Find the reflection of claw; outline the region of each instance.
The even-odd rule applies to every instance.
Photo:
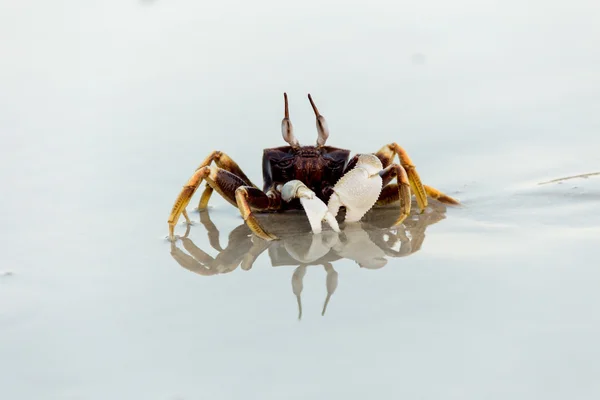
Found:
[[[305,184],[298,180],[292,180],[283,185],[281,191],[282,199],[288,202],[296,198],[299,199],[304,209],[310,223],[312,231],[316,234],[321,233],[322,229],[322,221],[326,221],[334,231],[339,232],[339,227],[334,215],[330,213],[328,207],[317,197],[313,191],[308,188]]]
[[[324,267],[327,273],[326,284],[327,291],[327,295],[322,311],[322,316],[324,316],[326,312],[329,302],[338,285],[338,274],[333,268],[332,263],[328,263],[324,265]]]
[[[298,311],[298,319],[301,320],[302,316],[302,306],[301,295],[303,288],[303,280],[306,273],[307,264],[301,264],[294,272],[292,276],[292,289],[297,301]],[[334,269],[331,263],[324,263],[323,266],[327,274],[326,283],[327,295],[323,307],[321,316],[324,316],[326,312],[328,304],[338,285],[338,274]]]
[[[306,272],[306,265],[301,265],[295,270],[292,276],[292,289],[295,296],[296,296],[298,308],[298,319],[300,320],[302,317],[302,308],[301,295],[303,288],[303,279]]]
[[[373,242],[367,232],[358,224],[348,224],[344,230],[345,240],[337,244],[333,248],[337,254],[341,256],[355,261],[361,268],[374,269],[378,269],[384,267],[387,263],[384,250]]]

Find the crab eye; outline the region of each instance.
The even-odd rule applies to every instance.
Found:
[[[344,164],[344,161],[331,160],[329,163],[329,168],[335,170],[342,168]]]
[[[283,159],[277,162],[277,166],[282,169],[286,169],[292,166],[293,162],[293,158],[285,158],[287,159]]]

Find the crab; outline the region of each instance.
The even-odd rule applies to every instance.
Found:
[[[191,224],[186,208],[202,181],[206,181],[206,186],[199,201],[198,210],[206,209],[212,194],[215,190],[232,205],[238,208],[246,224],[254,234],[265,240],[275,240],[279,238],[263,229],[254,213],[275,212],[304,209],[308,217],[314,234],[321,232],[321,221],[327,221],[333,230],[339,231],[336,217],[341,207],[346,209],[345,222],[358,222],[371,208],[400,203],[400,213],[394,225],[400,225],[410,213],[412,193],[414,193],[421,213],[428,206],[428,196],[451,206],[460,204],[457,200],[432,187],[423,184],[411,159],[405,150],[396,143],[386,144],[375,153],[358,154],[350,159],[350,150],[325,145],[330,133],[325,119],[318,110],[310,94],[308,98],[316,117],[317,140],[315,145],[301,146],[294,134],[293,127],[289,117],[288,97],[284,92],[284,117],[281,124],[282,135],[287,146],[264,149],[262,158],[263,190],[253,183],[234,160],[222,151],[212,151],[198,167],[184,186],[175,201],[168,220],[170,240],[176,240],[174,228],[181,215]],[[394,162],[397,155],[400,163]],[[391,183],[395,178],[397,183]]]

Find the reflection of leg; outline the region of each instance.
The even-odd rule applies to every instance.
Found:
[[[323,308],[322,312],[322,316],[324,316],[329,302],[331,297],[335,291],[337,287],[338,283],[338,274],[333,268],[332,263],[325,263],[324,267],[327,273],[326,284],[327,292],[327,296]]]
[[[198,260],[192,256],[187,254],[176,246],[175,241],[171,242],[171,255],[180,266],[191,271],[200,275],[207,276],[213,275],[217,273],[216,271]],[[188,239],[181,239],[184,240],[190,240]],[[207,255],[209,258],[211,257]]]
[[[252,237],[252,246],[245,255],[241,265],[242,270],[249,270],[252,268],[253,264],[256,260],[273,242],[264,240],[256,236]],[[247,228],[245,224],[244,227]]]
[[[192,239],[186,238],[181,238],[182,245],[189,255],[178,249],[174,242],[172,242],[171,250],[171,254],[176,261],[183,267],[191,271],[204,276],[227,273],[234,271],[246,256],[253,244],[251,239],[248,235],[249,231],[245,224],[239,226],[230,233],[228,245],[225,249],[220,251],[214,258],[193,243]]]
[[[253,244],[248,227],[244,223],[231,231],[228,238],[228,242],[226,248],[215,257],[214,266],[222,273],[232,271],[238,267],[245,259],[249,250],[252,248]]]
[[[369,237],[373,243],[381,249],[387,256],[396,257],[402,257],[410,255],[413,252],[411,246],[411,240],[406,235],[404,229],[396,229],[392,230],[388,229],[377,229],[369,232]]]
[[[183,238],[185,239],[181,239],[182,244],[185,250],[195,259],[202,264],[207,268],[212,269],[214,261],[214,258],[195,245],[192,240],[188,238]]]
[[[306,273],[306,265],[302,265],[297,267],[293,274],[292,279],[292,286],[293,292],[296,297],[298,306],[298,319],[300,320],[302,316],[302,312],[301,295],[303,288],[303,279]]]
[[[187,224],[186,229],[186,230],[183,236],[180,237],[180,238],[184,239],[182,238],[186,238],[188,237],[191,230],[191,224]],[[172,243],[175,243],[175,241],[172,241]]]
[[[206,229],[210,245],[217,251],[221,251],[223,250],[220,244],[219,235],[219,231],[210,218],[208,211],[204,210],[205,211],[200,211],[200,221],[205,228]],[[210,188],[210,186],[207,187]]]

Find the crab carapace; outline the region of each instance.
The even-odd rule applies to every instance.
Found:
[[[289,115],[287,94],[284,93],[284,117],[282,121],[282,135],[288,146],[265,149],[263,155],[263,190],[259,189],[247,176],[233,159],[221,151],[213,151],[199,166],[178,195],[168,219],[170,240],[175,239],[174,227],[181,215],[190,223],[186,208],[202,181],[206,181],[206,187],[200,199],[198,209],[202,210],[207,208],[210,197],[215,190],[230,203],[238,208],[243,218],[254,234],[266,240],[278,239],[263,229],[253,213],[283,211],[291,209],[300,209],[301,205],[297,198],[287,201],[283,201],[281,192],[284,185],[291,181],[299,181],[323,202],[327,204],[336,191],[336,187],[349,172],[375,156],[380,162],[375,171],[372,164],[367,166],[368,173],[375,174],[381,177],[381,190],[376,193],[373,202],[375,207],[400,202],[400,213],[396,224],[400,224],[410,212],[411,202],[411,192],[415,194],[419,208],[422,212],[427,205],[428,196],[447,204],[459,205],[459,202],[434,188],[423,184],[412,161],[404,149],[396,143],[384,145],[378,152],[362,157],[359,153],[350,159],[350,151],[325,145],[329,135],[329,130],[325,119],[318,110],[309,93],[308,98],[315,114],[318,136],[316,145],[301,146],[294,134]],[[335,202],[338,208],[344,205],[336,195]],[[350,197],[353,190],[348,190],[346,181],[346,192]],[[394,163],[396,155],[400,162]],[[390,183],[395,178],[398,183]]]

